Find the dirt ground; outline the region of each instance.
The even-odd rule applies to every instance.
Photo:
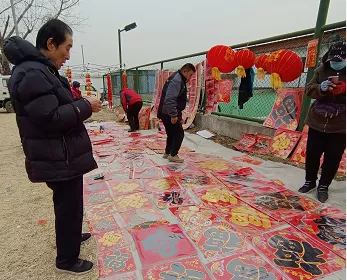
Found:
[[[61,280],[70,279],[98,279],[98,270],[96,264],[95,267],[92,272],[83,276],[70,277],[65,274],[57,274],[55,271],[55,256],[56,252],[55,247],[54,216],[52,198],[52,192],[45,184],[32,184],[28,179],[25,171],[24,162],[24,157],[19,137],[15,119],[15,114],[9,114],[0,110],[0,152],[1,156],[0,161],[0,244],[0,279],[12,280],[40,280],[57,279]],[[85,244],[81,246],[81,257],[93,261],[95,265],[96,263],[96,245],[93,238]],[[104,113],[94,115],[95,120],[105,118]],[[47,222],[43,226],[37,223],[42,220]],[[84,222],[84,229],[87,230],[87,224]]]
[[[52,192],[45,184],[32,184],[27,177],[24,165],[24,157],[19,137],[14,114],[9,114],[0,110],[0,155],[0,224],[0,279],[12,280],[23,279],[43,280],[54,279],[97,279],[98,275],[96,255],[96,245],[93,238],[81,247],[81,257],[93,261],[95,265],[92,272],[83,276],[75,277],[55,273],[55,248],[54,217],[52,199]],[[115,113],[104,109],[102,112],[93,115],[89,121],[116,121],[118,117],[117,109]],[[217,135],[213,140],[227,147],[232,148],[233,139]],[[195,128],[188,131],[194,133],[199,129]],[[84,230],[88,228],[84,222]],[[271,157],[264,159],[275,160]]]

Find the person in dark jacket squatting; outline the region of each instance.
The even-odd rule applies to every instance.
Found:
[[[181,69],[170,76],[166,82],[163,88],[159,106],[158,109],[158,118],[161,119],[165,127],[167,135],[167,140],[165,152],[163,158],[167,159],[171,162],[181,163],[184,161],[178,155],[178,153],[184,138],[184,131],[182,125],[183,124],[182,113],[186,106],[187,100],[187,90],[186,83],[189,81],[196,71],[194,65],[189,63],[184,65]]]
[[[138,116],[143,104],[142,99],[142,97],[134,91],[128,88],[127,88],[120,90],[121,99],[121,103],[124,110],[127,115],[127,117],[129,122],[130,130],[127,132],[133,132],[140,129],[139,122],[139,116]]]
[[[323,56],[322,63],[315,71],[314,76],[310,82],[306,85],[306,94],[315,100],[311,106],[307,116],[306,123],[309,127],[308,138],[306,152],[306,182],[298,191],[302,193],[307,193],[316,189],[316,182],[322,154],[324,153],[324,161],[322,165],[322,171],[317,191],[317,197],[319,201],[323,203],[327,201],[328,197],[328,189],[337,171],[346,146],[346,53],[346,42],[335,42],[330,48],[327,54]]]
[[[35,48],[31,43],[18,37],[11,37],[4,42],[4,53],[10,62],[15,65],[9,83],[9,89],[13,106],[16,114],[17,123],[26,159],[25,164],[29,179],[33,182],[45,182],[49,188],[53,190],[53,197],[55,217],[56,243],[57,250],[56,265],[57,271],[75,274],[82,274],[91,270],[94,264],[90,261],[79,259],[80,249],[80,243],[90,238],[90,233],[82,234],[83,206],[83,174],[95,169],[97,165],[93,157],[91,143],[83,122],[91,116],[93,112],[101,111],[101,102],[94,99],[74,99],[67,79],[60,76],[58,71],[61,67],[70,57],[70,50],[73,44],[71,28],[60,20],[55,19],[49,21],[40,28],[37,35]]]

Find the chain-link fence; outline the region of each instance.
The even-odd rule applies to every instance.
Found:
[[[239,89],[241,80],[233,73],[221,76],[223,78],[232,79],[233,83],[233,87],[231,93],[231,101],[228,103],[219,103],[217,109],[218,112],[247,119],[262,121],[270,114],[276,96],[276,92],[270,87],[270,75],[266,74],[263,80],[255,78],[253,85],[253,96],[244,104],[242,109],[239,107],[238,102]],[[154,91],[156,70],[163,70],[176,71],[182,67],[185,63],[191,63],[195,65],[202,62],[206,59],[206,53],[200,53],[194,55],[158,62],[144,66],[135,67],[127,70],[127,85],[142,95],[145,102],[151,103]],[[273,41],[262,42],[261,44],[238,45],[235,50],[241,49],[247,47],[256,54],[256,56],[282,49],[292,50],[300,56],[305,66],[307,50],[307,44],[312,38],[312,31],[304,35]],[[325,32],[322,40],[321,51],[319,55],[320,59],[325,54],[332,41],[341,40],[345,40],[346,36],[345,27],[340,29],[330,30]],[[294,81],[289,83],[283,83],[283,87],[292,88],[304,87],[306,83],[307,68],[304,68],[300,77]],[[112,73],[112,82],[115,94],[119,93],[120,87],[119,73]],[[204,98],[200,99],[200,110],[204,110]],[[255,66],[253,71],[257,72]]]
[[[138,69],[128,70],[127,73],[127,85],[128,87],[133,89],[142,96],[144,102],[147,103],[151,103],[152,101],[152,97],[154,92],[156,73],[156,69],[160,69],[160,65],[158,65],[154,64],[147,67],[145,67]]]

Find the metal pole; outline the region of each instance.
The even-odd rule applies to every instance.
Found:
[[[316,68],[318,62],[321,45],[322,37],[323,33],[322,28],[325,25],[328,13],[329,8],[330,0],[320,0],[320,4],[318,13],[317,18],[314,36],[313,35],[313,39],[319,39],[317,51],[317,54],[316,67],[314,68],[309,68],[307,74],[306,84],[310,82],[313,77],[315,68]],[[298,130],[302,131],[304,126],[306,117],[310,106],[311,104],[311,98],[305,95],[303,99],[303,103],[301,111],[300,120]]]
[[[17,36],[19,36],[19,31],[17,21],[15,10],[15,6],[14,5],[13,0],[10,0],[11,5],[12,13],[14,24],[16,35]]]
[[[122,75],[122,60],[121,45],[121,31],[123,30],[118,29],[118,35],[119,51],[119,55],[120,69],[119,74],[120,72],[120,79],[121,89],[123,88]]]
[[[86,70],[85,67],[85,63],[84,54],[83,45],[81,45],[82,54],[83,66],[83,70],[85,71]]]
[[[121,45],[121,31],[123,30],[118,29],[118,35],[119,51],[119,58],[120,66],[120,70],[122,70],[122,60]]]

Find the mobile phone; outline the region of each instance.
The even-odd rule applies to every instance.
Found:
[[[339,82],[339,76],[329,76],[328,79],[328,81],[332,82],[334,84],[338,84]]]

